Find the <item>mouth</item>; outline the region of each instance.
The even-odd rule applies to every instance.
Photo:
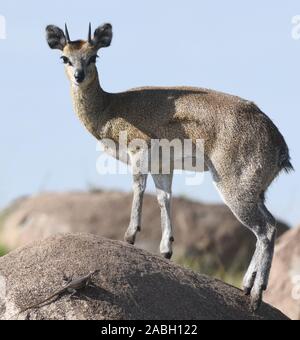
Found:
[[[73,80],[73,84],[78,87],[80,87],[83,83],[83,81],[79,82],[77,80]]]
[[[85,77],[73,77],[73,81],[76,86],[78,86],[82,85],[85,81]]]

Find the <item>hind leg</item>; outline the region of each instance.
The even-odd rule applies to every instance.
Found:
[[[251,305],[254,311],[258,309],[262,301],[263,293],[267,288],[270,272],[274,251],[276,232],[276,222],[265,206],[261,195],[253,195],[253,191],[251,190],[240,195],[237,187],[234,193],[226,191],[226,186],[218,185],[220,191],[223,196],[226,203],[238,219],[257,236],[257,241],[256,250],[244,280],[244,289],[247,294],[251,294]]]
[[[250,266],[244,279],[244,289],[246,294],[249,295],[254,286],[258,273],[257,269],[257,265],[260,263],[268,269],[266,271],[268,274],[263,285],[264,291],[267,287],[270,269],[268,270],[272,263],[277,228],[276,227],[276,221],[267,209],[264,203],[260,203],[259,208],[261,212],[265,217],[267,226],[266,229],[266,234],[258,235],[258,242],[254,256]],[[266,252],[270,255],[266,258],[263,257],[263,253],[262,250],[267,247]]]
[[[275,218],[271,214],[263,203],[259,205],[260,212],[261,211],[265,218],[266,224],[266,228],[259,231],[258,236],[258,257],[257,261],[260,267],[257,273],[255,281],[251,292],[252,300],[252,304],[255,310],[259,308],[262,297],[262,292],[267,290],[274,252],[277,230],[277,224]]]

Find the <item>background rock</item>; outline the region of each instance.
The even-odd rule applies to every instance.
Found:
[[[219,281],[197,274],[149,253],[124,244],[120,242],[104,239],[98,236],[82,234],[72,235],[57,235],[19,250],[15,251],[0,259],[0,274],[6,285],[6,294],[0,294],[0,319],[7,319],[13,317],[19,310],[43,299],[61,286],[63,273],[77,276],[84,275],[96,269],[101,269],[94,282],[97,287],[87,288],[78,300],[70,300],[68,296],[64,296],[52,303],[37,309],[25,313],[19,318],[57,320],[67,319],[94,320],[137,320],[141,319],[150,320],[202,320],[206,319],[231,320],[252,319],[283,320],[287,318],[276,310],[264,304],[258,314],[252,314],[249,310],[249,299],[240,291]]]
[[[132,195],[123,193],[98,191],[89,193],[61,193],[43,194],[20,200],[11,206],[5,217],[0,230],[0,243],[9,249],[15,249],[36,240],[42,239],[60,232],[86,232],[117,240],[122,240],[128,225],[131,208]],[[230,271],[231,273],[244,272],[248,266],[253,253],[256,241],[251,232],[241,225],[225,205],[210,205],[198,203],[182,198],[175,198],[173,204],[173,215],[175,235],[175,255],[178,262],[202,272],[220,277],[225,280],[224,273]],[[138,237],[137,246],[152,252],[158,252],[161,237],[160,218],[160,211],[155,197],[146,194],[143,213],[143,231]],[[279,235],[286,231],[288,227],[281,223],[279,227]]]
[[[300,243],[300,227],[293,229],[281,237],[276,247],[274,260],[270,280],[269,288],[265,297],[266,301],[267,301],[281,310],[292,319],[296,320],[300,320]]]

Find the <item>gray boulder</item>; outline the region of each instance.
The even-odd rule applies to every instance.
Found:
[[[159,257],[120,242],[104,239],[98,236],[83,234],[69,234],[65,235],[57,235],[15,251],[0,259],[0,319],[65,320],[212,320],[287,320],[285,316],[274,308],[264,304],[258,313],[254,314],[249,311],[249,299],[239,290],[216,280],[192,272]],[[74,300],[65,295],[39,308],[17,315],[20,310],[49,296],[52,292],[61,287],[63,274],[78,276],[84,275],[96,269],[100,270],[94,281],[95,287],[90,287],[86,289]]]
[[[300,240],[300,227],[293,229],[281,237],[275,249],[275,252],[272,270],[271,271],[269,288],[265,296],[266,301],[267,301],[281,310],[293,320],[300,320],[300,246],[299,248]]]

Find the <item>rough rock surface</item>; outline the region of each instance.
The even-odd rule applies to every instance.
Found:
[[[88,319],[131,320],[143,319],[148,320],[195,320],[212,319],[229,320],[251,319],[286,320],[285,316],[270,306],[264,304],[257,314],[252,314],[249,310],[249,300],[238,290],[219,281],[202,276],[159,257],[120,242],[104,239],[98,236],[83,234],[70,234],[66,235],[57,235],[15,251],[0,259],[0,276],[2,283],[0,291],[0,319],[17,318],[15,314],[21,309],[41,300],[49,295],[61,286],[63,274],[79,276],[100,268],[100,273],[94,280],[95,287],[86,288],[76,300],[71,300],[68,296],[64,296],[39,309],[32,310],[18,316],[21,319],[45,319],[49,320],[74,319],[84,320]]]
[[[276,247],[274,260],[272,269],[269,288],[265,296],[266,301],[267,301],[281,310],[292,319],[296,320],[300,320],[300,245],[300,227],[293,229],[281,237]]]
[[[117,240],[122,240],[129,222],[131,207],[132,195],[118,192],[94,192],[92,193],[79,193],[43,194],[20,200],[9,209],[4,220],[4,224],[0,231],[0,243],[9,249],[15,249],[36,240],[43,239],[59,232],[86,232]],[[233,260],[239,259],[242,265],[241,270],[245,270],[248,265],[253,253],[256,241],[251,232],[241,225],[225,205],[207,205],[180,198],[175,198],[173,204],[173,215],[175,235],[175,254],[184,256],[197,257],[211,253],[213,260],[208,263],[212,266],[212,262],[221,263],[224,268],[230,266]],[[158,252],[161,237],[160,218],[160,213],[156,198],[146,194],[143,212],[143,230],[137,240],[137,246],[152,252]],[[279,224],[279,236],[289,228],[283,224]]]

